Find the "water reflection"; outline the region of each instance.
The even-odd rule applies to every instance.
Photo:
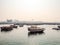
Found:
[[[47,30],[43,30],[45,31],[41,33],[41,32],[34,33],[30,32],[28,32],[27,27],[28,26],[25,26],[21,28],[21,27],[16,29],[5,31],[4,29],[3,32],[0,28],[1,33],[0,31],[0,45],[60,45],[60,35],[59,37],[60,33],[60,30],[53,30],[52,27],[57,27],[54,25],[42,25],[44,26],[40,26],[42,27],[46,29]],[[27,38],[27,36],[28,36],[28,37]]]
[[[11,32],[13,30],[1,30],[1,32]]]
[[[46,34],[43,32],[28,32],[28,36],[35,35],[40,34],[38,35]]]

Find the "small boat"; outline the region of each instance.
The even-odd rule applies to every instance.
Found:
[[[57,27],[60,28],[60,26]]]
[[[4,31],[2,30],[7,31],[12,30],[14,29],[10,26],[3,26],[2,28],[1,26],[1,31]]]
[[[52,28],[55,30],[60,30],[60,28]]]
[[[32,26],[28,28],[28,31],[33,32],[43,32],[44,30],[44,28],[37,27],[36,25],[32,25]]]
[[[59,28],[51,28],[55,30],[60,30],[60,26],[57,27]]]
[[[23,25],[19,25],[19,27],[23,27]]]
[[[15,25],[9,25],[13,28],[17,28],[17,26]]]

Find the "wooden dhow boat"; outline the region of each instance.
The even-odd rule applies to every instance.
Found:
[[[44,28],[37,27],[36,25],[32,25],[32,26],[28,28],[28,31],[33,32],[43,32],[44,30]]]

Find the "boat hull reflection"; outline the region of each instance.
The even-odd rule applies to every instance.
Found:
[[[9,32],[13,30],[11,30],[1,30],[1,32]]]
[[[28,32],[28,36],[35,35],[39,34],[40,35],[45,33],[43,32]]]

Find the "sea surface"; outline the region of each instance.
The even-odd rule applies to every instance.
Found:
[[[60,30],[54,30],[51,28],[57,27],[57,25],[39,25],[41,26],[37,25],[40,27],[45,28],[44,32],[42,33],[31,33],[28,31],[28,27],[30,26],[24,25],[24,27],[21,27],[17,26],[19,27],[10,31],[1,31],[1,28],[0,31],[0,45],[60,45]],[[0,26],[4,26],[5,25],[0,25]]]

